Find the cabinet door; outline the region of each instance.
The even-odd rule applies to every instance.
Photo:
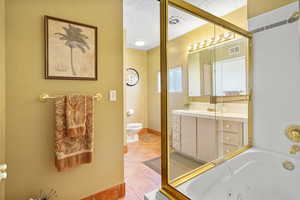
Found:
[[[180,126],[180,115],[177,115],[173,114],[172,119],[172,146],[175,150],[176,151],[180,152],[181,150],[181,143]]]
[[[197,159],[203,161],[208,162],[217,159],[218,151],[218,141],[216,127],[216,120],[210,119],[198,118],[197,121]]]
[[[195,158],[196,158],[197,154],[197,147],[196,142],[197,142],[196,138],[197,138],[196,134],[197,130],[197,121],[195,117],[182,116],[181,119],[181,151],[182,153],[192,157]]]

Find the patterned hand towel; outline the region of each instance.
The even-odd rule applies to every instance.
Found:
[[[73,95],[75,96],[65,96],[57,97],[55,101],[56,124],[55,139],[55,165],[58,171],[63,171],[67,169],[72,168],[81,164],[91,163],[92,159],[93,145],[94,125],[93,118],[94,100],[92,96],[85,96],[84,97]],[[69,111],[74,108],[78,109],[75,111]],[[81,102],[72,102],[76,99]],[[85,99],[83,104],[81,99]],[[81,110],[84,114],[83,114],[77,110]]]
[[[71,96],[67,96],[66,99],[66,120],[67,130],[66,132],[67,136],[72,137],[76,137],[85,135],[86,131],[86,104],[86,96],[80,95],[75,95]]]

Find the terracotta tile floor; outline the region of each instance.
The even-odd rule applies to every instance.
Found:
[[[153,190],[159,187],[161,183],[161,176],[157,173],[143,164],[142,162],[148,160],[155,158],[160,156],[161,152],[160,147],[160,137],[155,135],[146,133],[141,135],[139,142],[132,143],[128,144],[128,153],[124,155],[125,169],[126,196],[123,200],[144,200],[144,194]]]

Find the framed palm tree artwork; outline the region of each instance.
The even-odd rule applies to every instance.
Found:
[[[58,79],[81,80],[97,80],[97,27],[80,23],[48,16],[44,16],[45,28],[45,79]]]

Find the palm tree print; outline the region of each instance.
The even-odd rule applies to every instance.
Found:
[[[77,48],[81,50],[82,53],[86,53],[86,49],[90,49],[90,48],[86,41],[88,38],[86,35],[82,34],[82,29],[76,27],[71,25],[72,24],[68,24],[68,27],[63,27],[65,34],[61,33],[55,33],[55,35],[59,35],[61,37],[58,39],[65,41],[65,45],[70,48],[70,54],[71,54],[70,58],[70,62],[72,73],[75,77],[77,74],[74,66],[73,57],[73,49]]]

